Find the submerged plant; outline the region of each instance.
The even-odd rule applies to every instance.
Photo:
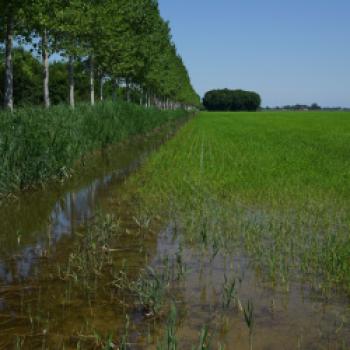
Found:
[[[16,336],[15,339],[15,348],[16,350],[20,350],[23,349],[24,345],[24,338],[19,336]]]
[[[182,245],[180,245],[179,249],[175,256],[175,263],[176,279],[178,280],[182,279],[185,275],[187,271],[187,268],[183,258],[183,252]]]
[[[136,217],[134,215],[133,219],[137,225],[139,229],[139,231],[144,237],[145,232],[148,230],[149,230],[152,218],[146,214],[144,213]]]
[[[236,297],[237,297],[236,284],[236,279],[228,280],[228,279],[225,273],[224,277],[223,294],[223,298],[222,305],[224,309],[228,309],[233,301],[235,301]]]
[[[127,350],[128,348],[128,339],[129,335],[130,319],[128,315],[126,315],[125,318],[124,332],[122,336],[121,337],[120,346],[120,350]]]
[[[161,310],[164,303],[164,299],[166,291],[166,289],[169,285],[169,280],[167,274],[155,270],[149,266],[139,277],[136,281],[131,282],[129,288],[132,293],[137,297],[139,305],[142,306],[144,313],[147,317],[152,317],[157,315]]]
[[[208,327],[206,326],[204,326],[201,331],[200,334],[199,344],[197,348],[197,350],[208,350],[210,349],[209,344],[209,336]]]
[[[252,350],[253,348],[253,336],[254,320],[254,308],[253,304],[249,299],[247,303],[243,308],[244,319],[247,326],[249,330],[249,337],[250,349]]]
[[[171,307],[169,317],[167,321],[166,332],[164,339],[157,345],[157,350],[177,350],[178,348],[178,342],[176,334],[177,311],[175,304],[172,304]]]

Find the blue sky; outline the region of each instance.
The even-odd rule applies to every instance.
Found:
[[[261,94],[264,106],[270,106],[301,103],[309,104],[316,102],[324,106],[343,106],[350,107],[350,0],[188,0],[159,0],[162,16],[170,21],[174,41],[189,71],[195,89],[202,95],[208,90],[215,88],[239,88],[257,91]]]

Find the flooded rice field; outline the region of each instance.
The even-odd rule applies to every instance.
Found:
[[[148,213],[136,196],[135,183],[127,180],[171,134],[172,130],[163,130],[146,138],[135,139],[123,145],[86,159],[83,172],[78,170],[74,177],[64,185],[52,184],[41,190],[25,193],[16,199],[2,204],[0,214],[0,349],[277,349],[350,349],[349,305],[347,297],[341,293],[327,297],[318,290],[291,278],[287,284],[272,283],[264,274],[264,269],[241,249],[221,249],[206,238],[211,224],[200,230],[201,243],[187,238],[188,225],[168,208],[158,215]],[[262,214],[252,209],[244,219],[254,221]]]
[[[170,136],[172,129],[166,129],[144,138],[136,138],[125,144],[108,150],[102,154],[94,155],[87,159],[83,171],[78,170],[75,176],[65,185],[53,184],[42,190],[25,193],[15,199],[2,203],[0,217],[0,348],[69,348],[70,344],[77,344],[84,327],[88,328],[88,337],[94,334],[94,322],[98,325],[97,330],[103,334],[110,330],[118,330],[118,321],[123,323],[122,310],[115,308],[109,297],[105,301],[103,292],[94,294],[94,308],[89,296],[81,295],[81,290],[64,280],[60,275],[60,269],[69,259],[76,245],[87,232],[87,228],[97,215],[102,216],[112,212],[123,219],[123,230],[128,234],[119,236],[121,249],[115,252],[116,264],[131,260],[136,270],[142,268],[144,263],[143,255],[139,255],[141,246],[151,255],[156,245],[155,237],[145,239],[140,245],[140,240],[132,235],[134,227],[127,206],[117,204],[123,182],[130,173],[136,170],[149,154]]]

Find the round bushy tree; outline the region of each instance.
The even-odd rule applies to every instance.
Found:
[[[223,89],[219,90],[214,90],[208,91],[205,95],[203,100],[203,104],[207,110],[214,111],[256,111],[260,107],[261,103],[261,99],[259,95],[255,92],[240,90],[236,90]]]

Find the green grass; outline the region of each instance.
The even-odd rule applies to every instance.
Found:
[[[6,112],[0,112],[0,195],[20,190],[30,186],[44,183],[50,179],[61,179],[69,176],[74,163],[88,153],[118,142],[132,135],[145,133],[164,124],[169,121],[179,118],[186,114],[182,111],[161,111],[154,109],[145,109],[135,105],[123,103],[105,102],[92,107],[87,104],[77,106],[74,111],[66,106],[57,106],[47,110],[40,108],[24,108],[16,110],[13,114]]]
[[[350,113],[334,112],[274,112],[270,113],[202,113],[185,126],[177,136],[154,155],[134,180],[140,189],[139,193],[146,209],[154,214],[169,215],[170,219],[179,222],[188,238],[194,242],[199,242],[216,254],[218,247],[222,250],[242,249],[263,272],[264,276],[287,287],[291,278],[302,279],[323,290],[340,289],[350,292],[350,241],[349,236],[350,184]]]

